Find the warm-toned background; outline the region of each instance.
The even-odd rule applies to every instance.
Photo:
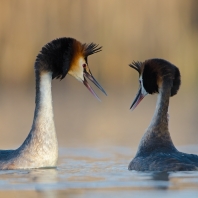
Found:
[[[129,108],[138,88],[138,74],[127,65],[133,60],[143,60],[156,57],[166,59],[179,67],[182,75],[182,85],[178,94],[170,100],[170,130],[175,145],[198,144],[198,101],[198,86],[198,1],[194,0],[148,0],[61,0],[57,1],[51,0],[36,0],[32,1],[18,0],[0,0],[0,136],[0,148],[5,149],[18,147],[26,137],[31,127],[34,110],[35,87],[34,82],[34,59],[43,45],[57,37],[73,37],[84,43],[94,42],[103,46],[103,51],[99,53],[89,57],[89,64],[93,74],[107,92],[108,98],[94,87],[103,102],[98,102],[88,91],[84,86],[69,75],[63,81],[54,80],[52,84],[55,121],[60,147],[81,145],[86,146],[120,145],[124,146],[137,147],[139,141],[150,121],[155,107],[156,96],[147,96],[132,113]]]

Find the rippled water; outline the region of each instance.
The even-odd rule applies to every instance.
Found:
[[[64,197],[80,198],[87,197],[124,197],[181,197],[198,197],[198,172],[187,172],[165,173],[142,173],[134,171],[128,171],[127,168],[129,162],[134,154],[130,148],[122,147],[110,147],[108,148],[61,148],[60,150],[59,163],[57,169],[45,169],[4,171],[0,171],[0,197]],[[187,146],[179,149],[183,151],[194,152],[198,153],[198,146]]]

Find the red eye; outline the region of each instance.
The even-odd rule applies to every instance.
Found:
[[[83,66],[84,69],[86,66],[86,64],[81,65]]]

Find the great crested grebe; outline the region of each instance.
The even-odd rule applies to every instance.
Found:
[[[128,65],[138,71],[139,75],[139,79],[140,87],[136,97],[131,106],[132,111],[147,94],[151,94],[158,93],[157,105],[151,122],[148,128],[142,138],[139,145],[138,150],[135,157],[130,163],[128,167],[129,170],[146,171],[189,171],[198,170],[198,156],[193,154],[188,154],[180,152],[176,149],[171,139],[168,127],[168,115],[169,97],[174,96],[179,89],[180,85],[180,73],[178,68],[169,62],[165,60],[161,59],[151,59],[144,62],[134,62]]]
[[[36,59],[35,65],[36,87],[35,109],[32,127],[27,137],[21,146],[15,150],[0,150],[0,169],[25,169],[47,167],[56,167],[58,156],[58,146],[54,122],[53,115],[51,88],[51,82],[53,78],[62,79],[66,76],[67,72],[83,83],[96,98],[98,97],[88,83],[85,77],[92,81],[104,94],[106,94],[104,90],[94,78],[88,66],[87,57],[102,50],[101,47],[93,43],[89,44],[82,44],[78,41],[72,38],[60,38],[52,41],[44,46],[41,50]]]

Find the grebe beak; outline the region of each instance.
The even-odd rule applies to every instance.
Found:
[[[142,87],[140,87],[138,92],[130,108],[132,111],[134,110],[141,101],[148,93],[146,91],[142,91]]]
[[[92,88],[88,83],[88,82],[85,77],[86,77],[92,82],[106,95],[107,95],[105,91],[102,87],[96,80],[93,76],[91,72],[89,71],[91,70],[84,70],[83,75],[84,73],[84,78],[83,82],[84,84],[93,95],[100,101],[99,97],[97,95]]]

